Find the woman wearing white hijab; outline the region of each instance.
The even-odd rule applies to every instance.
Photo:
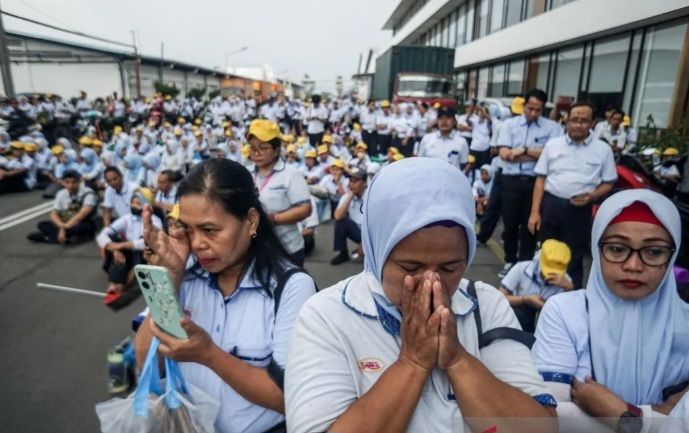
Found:
[[[561,432],[588,431],[586,425],[601,431],[601,426],[592,416],[621,431],[637,432],[651,428],[651,419],[669,413],[680,397],[689,375],[689,308],[678,295],[672,268],[680,246],[681,224],[677,209],[666,197],[648,190],[629,190],[615,194],[602,204],[594,221],[592,235],[592,267],[586,289],[553,296],[544,306],[536,331],[536,342],[532,351],[536,365],[558,400]]]
[[[365,254],[365,271],[310,298],[302,308],[292,339],[288,361],[285,390],[288,430],[292,433],[332,431],[342,433],[357,432],[461,432],[465,421],[472,431],[510,431],[509,422],[517,419],[529,432],[556,431],[554,401],[536,370],[527,346],[505,338],[480,349],[474,313],[478,301],[467,292],[468,281],[461,279],[475,253],[474,206],[469,183],[459,170],[442,161],[429,158],[410,158],[385,167],[373,178],[364,201],[363,241]],[[507,302],[495,288],[477,281],[475,285],[484,331],[499,327],[518,328],[518,323]]]
[[[185,173],[185,155],[180,149],[179,143],[176,139],[172,138],[166,142],[165,150],[162,155],[161,166],[162,170],[170,170],[174,172],[179,173],[182,175]]]

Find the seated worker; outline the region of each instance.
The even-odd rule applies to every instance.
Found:
[[[312,185],[318,183],[324,174],[322,169],[318,163],[316,150],[310,150],[305,152],[304,159],[304,165],[299,169],[306,179],[308,185]]]
[[[334,251],[339,253],[330,261],[331,265],[338,265],[347,261],[350,259],[347,247],[347,239],[351,240],[359,245],[358,251],[358,255],[361,256],[361,226],[363,222],[363,197],[367,187],[368,176],[365,170],[357,168],[352,168],[347,175],[349,179],[348,192],[340,198],[339,204],[334,212],[335,225],[334,238]]]
[[[157,175],[157,186],[153,203],[153,208],[154,212],[161,220],[165,220],[164,216],[171,211],[176,201],[176,197],[177,189],[173,179],[174,179],[174,172],[169,170],[165,170]]]
[[[118,218],[110,226],[103,228],[97,238],[97,243],[104,251],[104,259],[103,268],[108,275],[108,281],[107,294],[104,301],[106,305],[114,304],[134,281],[132,269],[136,265],[144,263],[143,253],[145,249],[145,245],[143,237],[143,222],[141,217],[144,205],[151,205],[154,197],[153,192],[146,188],[138,188],[133,193],[130,204],[131,213]],[[153,216],[153,223],[158,229],[162,228],[162,222],[157,216]]]
[[[482,216],[486,208],[487,208],[488,200],[493,183],[492,170],[490,164],[485,164],[480,167],[480,173],[479,178],[474,181],[472,187],[473,196],[476,203],[476,212],[478,216]]]
[[[35,162],[31,157],[26,154],[26,144],[18,141],[13,141],[10,146],[12,158],[7,160],[0,168],[0,194],[5,193],[29,191],[35,188],[37,172]]]
[[[650,190],[635,189],[618,192],[606,199],[597,211],[592,227],[591,246],[592,263],[586,289],[559,294],[546,302],[538,321],[532,355],[536,366],[556,398],[561,433],[604,431],[629,432],[654,432],[653,426],[671,412],[686,390],[689,377],[689,308],[679,296],[673,267],[681,247],[681,220],[677,207],[666,197]]]
[[[103,227],[108,227],[112,221],[113,217],[121,217],[130,214],[130,204],[132,196],[138,185],[125,181],[121,171],[116,167],[111,166],[105,169],[104,174],[105,180],[108,185],[105,190],[102,206],[102,211]]]
[[[346,194],[348,184],[348,180],[344,171],[345,169],[345,164],[343,160],[339,159],[335,159],[331,165],[330,169],[330,173],[324,176],[319,183],[319,185],[327,190],[328,196],[333,212],[336,209],[341,197]],[[322,222],[321,218],[318,222]]]
[[[532,260],[519,262],[513,266],[501,282],[500,290],[506,297],[513,309],[524,331],[533,333],[535,329],[536,315],[542,308],[548,298],[564,291],[570,291],[574,288],[571,280],[566,273],[567,268],[571,259],[571,252],[567,244],[553,239],[547,239]]]
[[[28,235],[28,239],[32,241],[65,244],[72,244],[84,240],[91,239],[95,236],[96,228],[93,217],[98,201],[98,197],[95,191],[85,185],[80,172],[73,169],[68,169],[63,173],[61,183],[64,188],[57,192],[54,202],[54,206],[51,212],[49,221],[42,221],[38,223],[38,231]]]

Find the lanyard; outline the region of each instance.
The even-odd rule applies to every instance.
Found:
[[[263,178],[259,186],[258,178],[259,176],[257,171],[254,175],[254,180],[257,185],[259,193],[260,194],[265,188],[267,186],[275,171],[273,170],[267,177]]]

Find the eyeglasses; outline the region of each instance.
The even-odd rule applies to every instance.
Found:
[[[250,149],[250,152],[253,153],[258,154],[262,154],[272,150],[274,148],[271,146],[263,146],[253,147],[253,145]]]
[[[664,266],[670,261],[676,248],[665,246],[649,246],[636,249],[624,244],[616,243],[600,242],[598,245],[605,260],[614,263],[623,263],[627,261],[633,253],[637,253],[643,263],[648,266],[657,267]]]
[[[592,123],[591,119],[573,118],[571,118],[566,121],[574,125],[586,125]]]

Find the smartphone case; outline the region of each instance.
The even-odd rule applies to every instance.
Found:
[[[151,316],[156,324],[164,331],[177,338],[184,339],[188,338],[187,334],[180,324],[182,317],[182,311],[175,294],[175,288],[167,270],[165,267],[147,265],[138,265],[134,267],[135,275],[140,289],[149,308]]]

